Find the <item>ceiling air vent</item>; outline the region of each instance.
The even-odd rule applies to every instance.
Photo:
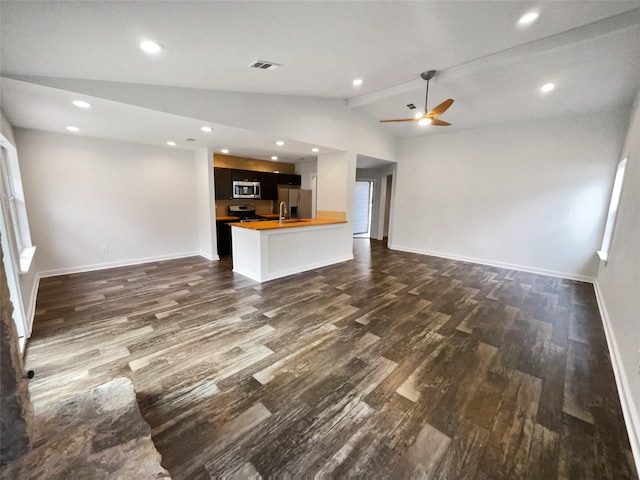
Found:
[[[194,142],[197,140],[194,138],[186,138],[185,140],[188,142]]]
[[[264,70],[274,70],[282,66],[283,65],[273,62],[265,61],[261,60],[257,60],[248,65],[248,67],[253,68]]]

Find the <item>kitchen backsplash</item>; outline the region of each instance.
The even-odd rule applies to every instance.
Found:
[[[237,199],[233,200],[216,200],[215,204],[216,208],[216,216],[228,216],[228,205],[247,205],[251,204],[255,205],[257,214],[264,214],[273,213],[274,206],[274,202],[270,200],[242,199]]]

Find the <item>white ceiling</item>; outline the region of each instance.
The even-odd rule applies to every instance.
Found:
[[[561,1],[539,2],[519,1],[329,2],[191,2],[187,1],[151,2],[13,2],[1,1],[1,73],[6,77],[35,75],[263,93],[343,98],[372,119],[408,117],[407,102],[423,107],[425,83],[417,77],[422,70],[435,69],[441,72],[430,84],[430,107],[451,96],[456,102],[442,117],[454,126],[420,128],[414,124],[385,124],[381,127],[397,137],[449,132],[478,126],[577,113],[630,104],[640,88],[640,1]],[[197,137],[200,142],[184,148],[206,145],[198,121],[93,98],[93,115],[106,114],[81,133],[144,143],[165,142],[168,134],[176,138]],[[2,82],[2,108],[15,126],[51,129],[50,115],[63,115],[59,108],[68,106],[69,92],[8,80]],[[236,154],[270,148],[263,152],[271,156],[275,138],[247,139],[253,135],[218,126],[217,142],[227,142]],[[149,58],[136,47],[145,38],[156,40],[166,46],[161,56]],[[524,30],[515,26],[519,15],[533,7],[541,12],[539,21]],[[254,59],[279,62],[285,66],[272,72],[246,68]],[[293,148],[285,153],[293,159],[307,155],[310,145],[287,142]],[[552,93],[542,97],[538,87],[551,80],[558,85]],[[353,87],[350,82],[357,77],[365,79],[362,87]],[[87,113],[72,111],[71,116]]]

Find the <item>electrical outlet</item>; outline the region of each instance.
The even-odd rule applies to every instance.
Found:
[[[109,250],[108,247],[108,245],[102,245],[101,244],[100,249],[103,254],[107,254]]]

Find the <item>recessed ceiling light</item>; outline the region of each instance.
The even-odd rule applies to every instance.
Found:
[[[172,141],[168,141],[167,144],[167,145],[172,146],[176,146],[176,142]]]
[[[144,41],[139,44],[139,45],[142,50],[147,53],[152,54],[157,54],[162,51],[164,47],[161,45],[155,42],[151,41]]]
[[[319,150],[318,148],[312,148],[312,152],[316,153],[320,151]]]
[[[80,129],[78,127],[72,126],[67,126],[66,129],[71,132],[79,132]]]
[[[76,100],[72,102],[73,104],[74,105],[80,108],[86,109],[91,107],[92,106],[88,103],[84,101],[78,100]]]
[[[282,146],[284,145],[284,141],[278,141],[277,140],[276,145],[281,146]]]
[[[541,91],[544,93],[547,93],[551,91],[555,88],[555,85],[552,83],[547,83],[541,87]]]
[[[229,152],[229,150],[227,149],[221,149],[221,153],[226,154],[230,153]]]
[[[208,126],[204,126],[200,128],[202,129],[201,130],[208,133],[212,132],[212,128]]]
[[[275,161],[279,159],[278,158],[277,156],[273,156],[272,155],[271,160]]]
[[[518,23],[519,26],[526,26],[530,25],[537,20],[539,16],[539,12],[535,11],[531,11],[524,14],[519,18]]]
[[[423,118],[419,120],[418,124],[421,126],[431,125],[432,123],[432,119],[430,118]]]
[[[352,81],[353,86],[359,86],[363,84],[363,80],[361,79],[356,79]]]

